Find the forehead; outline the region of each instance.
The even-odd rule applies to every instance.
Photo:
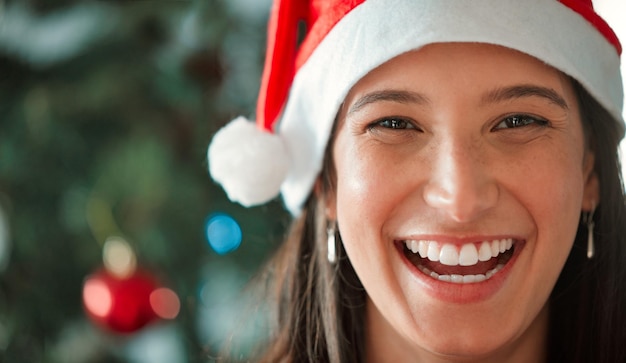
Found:
[[[535,84],[551,88],[558,92],[571,94],[571,86],[567,77],[559,71],[533,57],[515,50],[499,46],[479,43],[441,43],[426,46],[420,49],[403,54],[392,59],[371,71],[356,83],[349,93],[345,100],[348,104],[360,94],[376,89],[394,88],[409,89],[419,88],[422,92],[435,93],[444,84],[456,84],[461,90],[469,93],[476,92],[484,87],[501,87],[510,84]]]

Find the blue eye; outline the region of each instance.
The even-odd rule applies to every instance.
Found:
[[[511,115],[506,117],[499,122],[494,129],[507,129],[518,128],[533,125],[540,126],[544,126],[548,124],[548,121],[540,118],[529,115],[521,114],[517,114],[515,115]]]

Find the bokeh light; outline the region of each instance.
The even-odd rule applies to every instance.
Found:
[[[234,251],[240,246],[242,238],[242,231],[237,221],[227,214],[218,213],[209,217],[206,226],[206,236],[209,244],[215,252],[221,255]]]
[[[163,319],[174,319],[178,314],[180,310],[180,301],[178,297],[175,292],[170,289],[166,288],[157,288],[151,293],[149,298],[150,304],[152,308],[156,315]]]
[[[111,237],[106,240],[103,249],[103,261],[106,268],[110,273],[121,278],[129,276],[133,274],[136,268],[136,257],[130,245],[121,237]]]
[[[112,307],[113,301],[112,295],[106,283],[100,279],[96,278],[91,278],[85,282],[83,293],[83,301],[87,309],[93,314],[99,317],[106,317],[110,312]]]

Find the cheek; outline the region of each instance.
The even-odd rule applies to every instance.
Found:
[[[391,238],[385,233],[386,227],[398,205],[402,204],[404,197],[402,193],[410,188],[402,188],[397,175],[402,169],[388,153],[377,152],[372,148],[360,147],[356,144],[340,143],[335,152],[335,160],[337,181],[336,186],[336,215],[343,245],[348,257],[368,295],[380,304],[387,306],[397,306],[402,300],[403,293],[394,271],[395,246]]]
[[[383,222],[383,218],[398,199],[398,189],[394,182],[397,178],[397,171],[394,171],[394,164],[389,157],[357,145],[344,145],[336,149],[335,163],[337,172],[337,214],[345,225],[341,228],[347,228],[355,223],[360,228],[370,228],[380,227]]]
[[[537,287],[549,293],[561,270],[568,256],[573,244],[578,226],[581,209],[584,183],[582,161],[578,158],[570,156],[579,153],[577,148],[569,153],[570,157],[553,153],[549,155],[545,154],[529,160],[529,162],[516,166],[512,163],[506,175],[501,177],[501,188],[512,197],[512,203],[522,208],[523,212],[528,215],[530,224],[534,231],[527,246],[531,256],[531,267],[533,276],[544,276],[537,281]]]
[[[582,158],[571,156],[579,153],[578,149],[572,149],[570,153],[559,153],[555,150],[539,155],[525,163],[525,167],[517,169],[512,175],[517,175],[517,180],[510,178],[509,184],[515,184],[509,188],[520,194],[520,200],[526,200],[533,205],[532,211],[535,215],[535,222],[541,224],[545,221],[553,224],[552,228],[559,227],[564,223],[571,225],[571,218],[577,218],[580,212],[584,186]]]
[[[394,178],[393,164],[386,157],[354,144],[338,142],[339,147],[335,147],[335,163],[337,172],[336,195],[336,212],[339,228],[344,246],[358,274],[363,278],[373,266],[378,266],[377,270],[381,269],[388,253],[385,249],[393,245],[385,242],[383,227],[396,201],[398,201],[397,188],[392,186]]]

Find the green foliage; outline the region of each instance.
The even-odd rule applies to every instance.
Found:
[[[141,335],[119,337],[99,330],[86,321],[80,297],[83,279],[101,265],[102,242],[112,235],[122,235],[132,244],[141,265],[149,268],[177,293],[183,303],[177,320],[157,327],[174,331],[183,361],[209,361],[225,335],[218,337],[210,325],[230,326],[210,311],[225,311],[218,303],[228,306],[284,233],[288,217],[279,202],[250,210],[231,204],[207,175],[205,153],[212,134],[236,114],[252,114],[260,75],[264,44],[265,11],[251,17],[229,1],[196,0],[106,1],[95,2],[31,0],[0,2],[0,206],[7,216],[11,247],[8,266],[0,273],[0,360],[4,362],[85,362],[140,361],[131,351]],[[241,224],[245,238],[240,249],[227,256],[218,256],[208,248],[204,235],[205,218],[216,211],[232,214]],[[221,281],[236,281],[226,286],[229,291],[210,289]]]

